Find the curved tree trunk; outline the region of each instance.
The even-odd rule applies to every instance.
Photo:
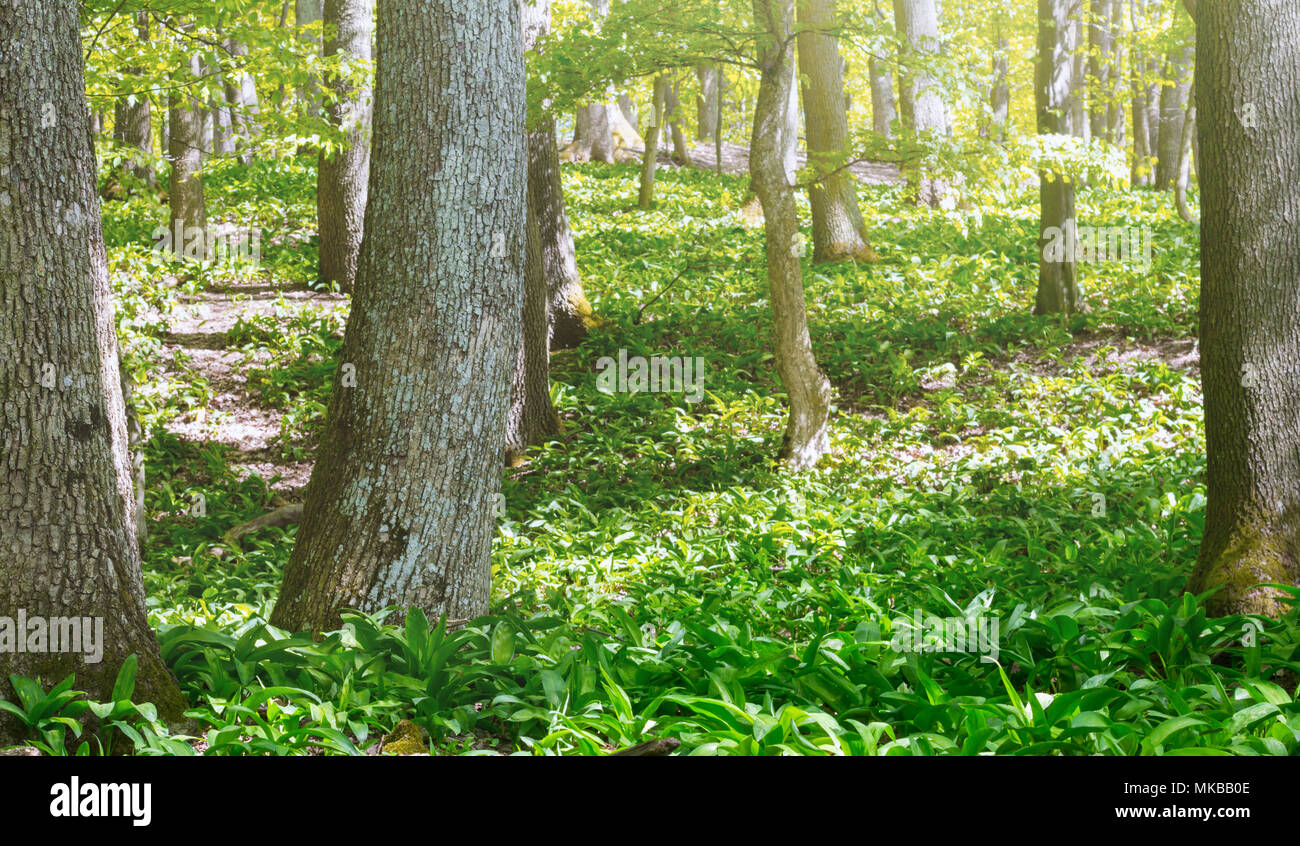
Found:
[[[330,121],[345,132],[344,147],[330,154],[322,151],[319,158],[317,194],[319,245],[319,281],[324,284],[336,283],[342,291],[352,292],[363,230],[370,162],[370,125],[372,92],[368,85],[355,86],[340,77],[332,84],[336,98],[330,109]],[[368,62],[371,58],[374,0],[325,0],[324,19],[328,32],[323,54],[328,57],[343,54],[350,61]]]
[[[683,127],[683,112],[680,99],[680,80],[674,80],[667,92],[666,98],[667,118],[672,140],[673,152],[672,156],[675,163],[681,166],[693,167],[693,163]]]
[[[574,242],[565,207],[553,120],[537,131],[546,134],[549,143],[538,142],[529,145],[528,177],[530,188],[529,196],[537,217],[549,304],[550,350],[569,349],[578,346],[586,337],[594,323],[594,313],[586,297],[576,261]]]
[[[471,618],[488,610],[491,545],[512,376],[519,347],[526,233],[525,91],[520,10],[517,0],[481,0],[477,2],[378,0],[378,48],[371,183],[356,288],[325,432],[306,496],[303,519],[272,620],[285,629],[323,631],[339,626],[339,609],[379,610],[387,606],[418,607],[429,617]]]
[[[831,395],[830,384],[815,360],[810,339],[800,261],[798,219],[792,174],[786,163],[795,144],[788,113],[794,87],[793,0],[753,0],[754,16],[759,32],[757,57],[761,75],[750,149],[751,184],[763,207],[767,269],[774,324],[774,349],[777,370],[789,399],[790,411],[780,456],[793,469],[812,468],[829,449],[828,421]]]
[[[1044,171],[1040,175],[1040,197],[1039,280],[1034,314],[1074,313],[1081,305],[1075,258],[1075,183]],[[1071,135],[1072,112],[1069,108],[1075,65],[1070,48],[1072,26],[1069,19],[1071,0],[1038,0],[1038,59],[1036,76],[1037,120],[1040,134]]]
[[[877,259],[868,242],[866,227],[858,204],[855,176],[837,160],[847,153],[849,137],[843,78],[843,67],[836,36],[829,34],[837,25],[834,0],[802,0],[798,7],[798,22],[802,28],[797,37],[797,52],[800,77],[807,82],[802,87],[806,139],[810,164],[819,175],[825,173],[824,178],[810,186],[809,193],[813,224],[814,262],[827,262],[851,259],[867,262]]]
[[[202,174],[203,154],[203,107],[187,86],[196,82],[202,71],[200,54],[190,56],[186,71],[181,74],[170,98],[168,159],[172,162],[169,186],[170,233],[180,233],[183,237],[172,241],[172,249],[180,255],[190,248],[192,258],[207,258],[206,234],[207,224]]]
[[[1202,190],[1200,338],[1206,430],[1208,502],[1201,553],[1189,587],[1197,593],[1220,588],[1207,604],[1212,614],[1255,613],[1277,616],[1286,609],[1283,592],[1264,583],[1300,586],[1300,230],[1300,142],[1295,131],[1300,118],[1300,7],[1289,0],[1217,0],[1198,4],[1196,94],[1204,163],[1200,173]]]
[[[0,149],[5,165],[0,171],[0,360],[0,446],[6,482],[0,486],[0,616],[47,619],[49,640],[33,641],[26,629],[23,652],[9,642],[0,652],[0,698],[15,699],[8,675],[40,676],[47,688],[75,673],[75,686],[97,700],[110,699],[117,672],[132,653],[139,658],[134,699],[155,702],[163,719],[176,722],[185,706],[178,685],[163,662],[147,620],[141,563],[133,526],[134,508],[113,314],[84,87],[79,3],[68,0],[0,4]],[[0,713],[0,747],[22,738],[13,720]],[[76,619],[81,635],[65,640],[71,628],[49,618]],[[56,630],[66,651],[53,651]]]
[[[654,81],[654,96],[645,143],[639,187],[638,208],[645,210],[653,207],[654,185],[660,141],[662,137],[669,81],[667,75],[657,75]]]

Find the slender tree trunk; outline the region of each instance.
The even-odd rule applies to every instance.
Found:
[[[829,382],[815,360],[809,333],[800,261],[798,219],[792,174],[785,166],[788,151],[796,142],[789,129],[790,93],[794,85],[795,58],[792,40],[794,0],[753,0],[754,15],[759,33],[757,56],[761,74],[750,148],[751,183],[763,206],[768,280],[773,313],[776,368],[789,399],[790,411],[780,457],[794,469],[811,468],[829,449],[828,420],[831,394]]]
[[[306,28],[323,20],[323,12],[324,0],[295,0],[295,26],[299,33],[299,40],[307,46],[308,52],[314,52],[319,49],[321,37],[318,32],[307,32]],[[307,104],[308,113],[314,115],[318,114],[322,104],[318,80],[313,77],[298,90],[298,97]]]
[[[717,69],[717,96],[715,102],[715,107],[713,129],[713,134],[716,170],[716,175],[722,175],[723,170],[724,124],[723,120],[724,104],[724,95],[728,86],[725,72],[720,65]]]
[[[252,139],[261,132],[257,117],[259,109],[259,101],[255,82],[251,74],[245,70],[238,72],[224,83],[226,100],[230,107],[232,132],[236,137],[236,149],[244,149],[239,155],[240,162],[246,166],[252,164],[252,153],[247,149]],[[232,39],[227,39],[227,50],[235,57],[248,57],[248,46]]]
[[[1110,26],[1110,42],[1112,49],[1112,57],[1107,107],[1107,139],[1114,145],[1121,148],[1125,147],[1126,117],[1125,101],[1126,79],[1124,68],[1127,54],[1124,40],[1125,0],[1110,0],[1111,21]]]
[[[1106,140],[1113,143],[1113,139],[1110,135],[1109,112],[1111,77],[1113,70],[1113,39],[1111,29],[1111,0],[1091,0],[1088,28],[1089,51],[1088,62],[1088,82],[1091,86],[1092,96],[1090,100],[1090,133],[1093,138]]]
[[[947,135],[947,116],[937,82],[924,65],[934,61],[941,51],[937,9],[934,0],[894,0],[895,22],[900,38],[901,61],[899,90],[902,121],[924,147],[926,135]],[[907,164],[906,171],[916,199],[934,208],[939,207],[948,189],[946,184],[929,174],[923,162],[915,154]]]
[[[550,350],[570,349],[582,343],[595,322],[594,313],[586,297],[577,265],[573,238],[565,206],[554,126],[552,122],[538,131],[548,134],[550,143],[529,145],[529,171],[530,195],[538,223],[549,303]]]
[[[707,65],[699,65],[696,69],[696,76],[701,91],[697,98],[697,124],[696,141],[713,141],[716,120],[715,115],[719,107],[720,91],[718,81],[719,77],[717,68]]]
[[[526,233],[525,97],[520,4],[515,0],[474,2],[379,0],[372,181],[356,288],[325,432],[305,501],[303,520],[272,620],[288,629],[322,631],[338,627],[340,608],[377,611],[390,605],[419,608],[429,617],[471,618],[486,612],[489,600],[490,553],[510,392],[519,347]]]
[[[154,703],[165,720],[178,722],[185,704],[147,622],[141,563],[134,530],[134,513],[113,309],[96,187],[96,170],[85,97],[79,3],[70,0],[0,4],[0,144],[5,166],[0,169],[0,356],[0,449],[5,464],[0,506],[0,614],[46,620],[48,639],[33,640],[34,629],[23,630],[24,650],[10,642],[0,654],[0,698],[16,700],[9,676],[40,677],[47,688],[74,673],[76,688],[99,700],[110,699],[116,674],[132,653],[139,661],[133,698]],[[0,747],[22,739],[22,731],[11,717],[0,713]],[[78,638],[64,622],[73,620],[81,630]]]
[[[995,44],[992,65],[993,77],[990,98],[991,121],[986,136],[1000,145],[1006,143],[1010,110],[1009,65],[1009,42],[1003,30],[1004,22],[1000,16],[996,22]]]
[[[171,166],[169,187],[170,233],[183,233],[183,240],[172,242],[172,249],[183,255],[188,247],[191,251],[190,258],[207,259],[207,223],[202,174],[203,154],[203,107],[189,88],[203,72],[200,55],[196,53],[188,61],[187,70],[179,76],[170,98],[169,117],[170,126],[168,156]]]
[[[131,171],[134,176],[152,187],[157,185],[157,176],[148,160],[152,152],[152,103],[147,93],[137,90],[142,84],[139,79],[143,69],[135,67],[123,70],[130,80],[126,83],[132,87],[132,94],[118,98],[115,104],[114,117],[114,140],[121,144],[137,148],[144,154],[139,157],[133,157],[124,163],[124,169]],[[140,13],[136,16],[138,37],[143,41],[149,41],[149,33],[147,13]]]
[[[892,124],[896,117],[895,104],[891,75],[885,63],[873,53],[869,59],[869,72],[872,100],[872,123],[873,131],[885,138],[892,138]]]
[[[646,211],[653,207],[654,186],[659,148],[664,119],[669,81],[667,76],[661,74],[654,79],[654,96],[645,139],[645,146],[640,177],[638,207]]]
[[[1041,207],[1039,281],[1034,312],[1039,315],[1074,312],[1081,306],[1075,259],[1075,234],[1074,183],[1054,174],[1040,172],[1040,203]],[[1072,25],[1069,16],[1072,0],[1038,0],[1038,61],[1036,78],[1037,121],[1040,134],[1070,135],[1073,115],[1068,106],[1074,83],[1075,62],[1070,50]]]
[[[675,79],[667,92],[667,118],[672,140],[674,162],[681,166],[694,166],[683,127],[684,116],[680,98],[680,79]]]
[[[1300,76],[1300,7],[1289,0],[1219,0],[1197,4],[1196,94],[1203,154],[1202,187],[1200,342],[1206,429],[1208,503],[1201,552],[1189,588],[1198,593],[1219,588],[1206,604],[1212,614],[1252,613],[1276,616],[1286,609],[1283,590],[1263,585],[1300,586],[1300,235],[1295,224],[1300,218]]]
[[[1068,46],[1072,57],[1072,88],[1069,101],[1069,106],[1071,113],[1071,134],[1086,141],[1091,139],[1091,130],[1088,109],[1088,90],[1086,82],[1088,62],[1088,54],[1083,14],[1084,0],[1071,0]]]
[[[1194,150],[1194,140],[1197,130],[1197,111],[1194,92],[1189,97],[1183,125],[1183,136],[1181,142],[1179,169],[1175,187],[1176,204],[1181,218],[1186,222],[1195,222],[1195,218],[1187,199],[1191,176]]]
[[[370,164],[370,128],[372,92],[367,84],[356,85],[341,77],[333,82],[334,102],[329,109],[330,121],[344,131],[344,148],[329,154],[322,150],[319,158],[317,196],[319,243],[319,281],[324,284],[337,283],[342,291],[352,292],[362,238]],[[327,57],[343,55],[349,63],[370,62],[373,25],[374,0],[325,0],[324,19],[328,32],[323,54]]]
[[[810,164],[822,179],[809,187],[809,194],[813,225],[814,261],[823,262],[846,260],[871,261],[877,259],[868,242],[866,228],[858,203],[855,177],[840,161],[847,153],[850,146],[841,57],[836,36],[831,34],[837,26],[834,0],[802,0],[798,6],[798,22],[802,28],[797,37],[797,52],[800,77],[807,82],[802,87],[806,135]]]
[[[1157,161],[1155,187],[1160,190],[1173,190],[1177,182],[1182,150],[1183,129],[1192,82],[1195,48],[1190,44],[1171,53],[1168,65],[1173,84],[1162,87],[1160,120],[1158,130]]]
[[[210,97],[207,110],[211,120],[212,134],[211,152],[214,157],[234,156],[235,149],[231,111],[224,98],[224,86],[219,93],[213,92]],[[220,65],[216,62],[209,62],[208,73],[213,76],[220,75]]]

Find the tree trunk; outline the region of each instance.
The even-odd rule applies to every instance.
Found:
[[[802,28],[797,37],[797,53],[800,78],[806,82],[802,87],[806,137],[810,165],[821,179],[810,186],[809,193],[813,226],[814,262],[826,262],[852,259],[867,262],[877,259],[867,240],[866,226],[858,204],[855,176],[840,162],[850,146],[843,77],[843,65],[834,31],[837,26],[834,0],[804,0],[798,4],[798,22]]]
[[[896,117],[895,104],[891,75],[885,63],[873,53],[869,59],[869,72],[872,100],[872,121],[873,131],[887,139],[892,137],[892,124]]]
[[[226,99],[230,109],[232,133],[236,136],[236,148],[245,150],[239,154],[240,163],[247,166],[252,164],[252,154],[247,148],[252,140],[260,131],[257,119],[259,108],[259,101],[255,82],[251,74],[244,70],[238,72],[224,83]],[[248,53],[247,45],[229,38],[226,43],[228,52],[237,57],[247,57]]]
[[[552,121],[540,130],[550,138],[549,143],[529,145],[528,177],[530,186],[530,199],[537,217],[549,304],[550,350],[571,349],[581,344],[594,324],[594,314],[586,297],[576,261],[574,242],[565,207],[554,124]]]
[[[1192,81],[1195,50],[1194,45],[1189,45],[1172,52],[1168,64],[1173,83],[1163,87],[1160,102],[1160,119],[1158,128],[1157,161],[1155,187],[1160,190],[1173,190],[1177,182],[1182,150],[1183,128]]]
[[[1126,50],[1123,38],[1125,0],[1110,0],[1110,42],[1112,49],[1110,84],[1108,88],[1107,117],[1107,138],[1113,145],[1123,148],[1125,144],[1125,121],[1126,111],[1124,101],[1125,80],[1124,67],[1126,56]]]
[[[799,232],[792,173],[783,164],[796,139],[790,134],[788,112],[794,83],[793,0],[753,0],[754,15],[759,33],[757,57],[761,75],[750,149],[751,183],[763,206],[768,280],[773,314],[776,367],[790,402],[790,411],[780,456],[792,469],[812,468],[829,449],[828,420],[831,394],[829,382],[816,362],[809,334],[800,262]]]
[[[680,98],[680,80],[676,79],[667,91],[667,119],[671,134],[673,150],[673,160],[677,165],[691,167],[693,163],[683,127],[684,116]]]
[[[1084,17],[1082,12],[1084,0],[1074,0],[1070,15],[1068,48],[1072,57],[1072,88],[1069,101],[1071,134],[1087,142],[1091,137],[1091,127],[1088,115],[1088,95],[1086,80],[1088,61],[1088,51],[1085,35]]]
[[[1090,47],[1088,61],[1088,80],[1092,87],[1092,96],[1090,100],[1090,129],[1091,137],[1114,143],[1110,133],[1109,113],[1110,89],[1112,83],[1114,43],[1111,27],[1111,0],[1091,0],[1088,33]]]
[[[125,162],[123,167],[152,188],[157,185],[157,176],[148,160],[152,152],[152,104],[147,92],[136,90],[143,86],[139,79],[143,69],[136,67],[123,70],[129,81],[125,83],[132,86],[132,94],[117,98],[114,111],[114,140],[120,144],[137,148],[145,155],[138,157],[133,157]],[[137,13],[137,34],[141,41],[148,41],[149,36],[147,13]]]
[[[640,209],[647,210],[653,207],[654,184],[659,147],[665,113],[668,85],[668,76],[659,74],[654,80],[654,97],[650,115],[650,120],[645,137],[645,146],[640,177],[638,205]]]
[[[21,632],[23,652],[11,642],[0,655],[0,698],[15,700],[8,676],[40,677],[47,688],[74,673],[76,688],[99,700],[110,699],[117,672],[132,653],[139,658],[134,700],[154,702],[163,720],[178,722],[185,704],[176,682],[163,662],[147,619],[140,556],[136,540],[126,427],[113,314],[85,92],[80,24],[81,4],[70,0],[0,4],[0,145],[5,165],[0,171],[0,355],[7,365],[0,369],[0,454],[5,464],[0,507],[0,614],[46,620],[49,639],[34,640],[32,628]],[[21,729],[12,718],[0,714],[0,747],[22,739]],[[78,637],[62,622],[74,619],[85,628]]]
[[[607,89],[602,96],[606,99],[593,102],[579,108],[575,120],[575,127],[572,148],[572,159],[577,162],[596,161],[615,164],[615,146],[612,130],[610,110],[618,107],[609,105],[613,92]],[[610,13],[610,0],[588,0],[593,14],[599,25]]]
[[[1194,93],[1190,94],[1183,125],[1183,135],[1180,147],[1180,159],[1175,189],[1176,204],[1181,218],[1186,222],[1196,222],[1187,200],[1187,193],[1190,183],[1194,151],[1194,138],[1196,134],[1197,116]]]
[[[1195,85],[1203,153],[1202,188],[1200,340],[1206,432],[1208,500],[1201,553],[1189,585],[1197,593],[1220,588],[1206,605],[1212,614],[1251,613],[1279,616],[1286,608],[1284,591],[1263,584],[1300,585],[1300,232],[1300,142],[1294,129],[1300,121],[1300,7],[1289,0],[1218,0],[1198,4]]]
[[[231,111],[224,98],[224,86],[219,93],[213,92],[210,97],[208,107],[212,128],[212,140],[211,149],[214,157],[231,157],[235,151]],[[213,76],[219,76],[221,70],[218,62],[209,62],[208,73]]]
[[[1040,196],[1039,281],[1034,312],[1039,315],[1075,312],[1081,304],[1077,276],[1075,237],[1074,182],[1044,171],[1040,173]],[[1068,106],[1074,83],[1075,62],[1070,49],[1072,27],[1069,16],[1072,0],[1038,0],[1038,60],[1036,78],[1037,123],[1040,134],[1071,135],[1072,113]]]
[[[947,131],[947,116],[937,83],[930,71],[923,66],[933,61],[940,54],[941,44],[935,0],[894,0],[896,26],[900,39],[900,68],[899,99],[903,123],[916,137],[924,148],[926,135],[945,135]],[[920,154],[910,156],[906,170],[915,199],[934,208],[940,207],[948,186],[928,173]]]
[[[344,147],[329,154],[322,150],[319,158],[317,196],[319,243],[319,281],[324,284],[336,283],[343,292],[353,291],[363,230],[370,162],[370,127],[372,90],[366,85],[354,86],[341,76],[333,82],[334,103],[329,108],[329,120],[344,131]],[[329,33],[323,50],[326,57],[342,55],[350,62],[370,62],[373,22],[374,0],[325,0],[324,19]]]
[[[992,67],[993,75],[990,98],[991,123],[986,136],[999,145],[1006,144],[1010,109],[1009,68],[1009,42],[1003,31],[1004,21],[999,17],[995,39],[995,47]]]
[[[189,58],[187,68],[177,79],[177,86],[170,95],[169,120],[170,125],[168,155],[171,165],[169,188],[170,233],[182,233],[183,239],[172,242],[172,249],[179,255],[184,255],[187,247],[191,250],[190,258],[207,259],[207,224],[202,175],[203,153],[202,145],[203,107],[189,88],[202,73],[201,56],[197,52]]]
[[[488,611],[491,545],[513,371],[519,347],[526,225],[525,95],[520,4],[514,0],[476,2],[379,0],[372,182],[353,305],[341,354],[341,379],[333,390],[324,437],[306,496],[303,520],[272,621],[288,629],[320,631],[336,628],[343,607],[373,612],[388,606],[418,607],[429,617],[471,618]]]
[[[303,29],[323,20],[323,12],[324,0],[295,0],[294,11],[299,40],[305,45],[308,52],[314,52],[313,46],[318,49],[321,37],[319,31],[306,33]],[[321,99],[318,80],[312,77],[298,91],[298,98],[306,103],[307,112],[312,115],[318,114],[321,107]]]
[[[696,67],[696,74],[701,93],[697,97],[697,124],[696,141],[709,141],[713,140],[720,95],[718,69],[707,65],[701,65]]]

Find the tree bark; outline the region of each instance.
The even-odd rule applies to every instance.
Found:
[[[1009,85],[1009,42],[1003,30],[1004,21],[999,17],[996,26],[994,57],[992,62],[993,80],[990,96],[991,122],[986,136],[999,145],[1006,143],[1011,101]]]
[[[314,32],[306,32],[304,29],[323,20],[324,0],[294,0],[295,23],[299,40],[307,46],[310,52],[312,45],[319,47],[321,36]],[[306,103],[308,114],[315,115],[319,113],[321,106],[321,99],[318,79],[312,77],[297,91],[299,99]]]
[[[947,119],[945,107],[932,73],[924,67],[940,54],[941,44],[935,0],[894,0],[895,20],[900,39],[901,58],[899,96],[903,125],[912,132],[924,147],[926,135],[947,135]],[[935,208],[940,206],[948,188],[946,184],[929,174],[923,162],[914,156],[907,164],[906,170],[912,192],[917,200]]]
[[[203,106],[187,86],[194,84],[202,73],[201,56],[196,52],[189,58],[186,70],[176,80],[177,87],[170,96],[169,119],[170,128],[168,154],[171,165],[169,186],[170,232],[184,234],[181,242],[172,241],[172,249],[180,254],[198,238],[202,254],[199,258],[207,258],[207,223],[202,174],[203,154]]]
[[[611,164],[616,162],[610,110],[618,107],[607,102],[612,98],[613,90],[607,90],[602,95],[603,99],[589,103],[579,108],[576,114],[574,136],[571,151],[573,162],[597,161]],[[588,0],[593,14],[598,22],[607,17],[610,11],[610,0]]]
[[[550,350],[573,349],[584,340],[595,322],[594,313],[587,299],[577,266],[574,243],[565,206],[554,123],[550,123],[540,130],[550,138],[549,142],[529,145],[529,171],[530,197],[538,223],[544,269],[549,301]]]
[[[0,496],[0,615],[42,618],[68,632],[49,618],[99,618],[102,637],[94,637],[92,623],[85,630],[103,651],[99,663],[82,651],[50,651],[54,640],[35,642],[23,631],[25,645],[41,651],[0,651],[0,698],[14,700],[9,674],[41,678],[48,687],[75,673],[75,687],[100,700],[110,699],[117,672],[132,653],[139,658],[134,700],[154,702],[163,720],[178,722],[186,703],[162,658],[147,619],[140,557],[133,526],[134,512],[113,310],[96,187],[96,170],[85,97],[79,3],[70,0],[0,4],[0,240],[0,404],[0,453],[5,480]],[[0,747],[23,739],[14,719],[0,714]]]
[[[226,100],[230,108],[232,133],[236,136],[236,149],[243,148],[239,155],[240,163],[247,166],[252,164],[252,153],[247,149],[251,141],[260,131],[257,116],[260,106],[255,81],[251,74],[242,69],[224,82]],[[249,51],[247,45],[229,38],[226,43],[228,52],[237,57],[247,57]]]
[[[643,155],[639,187],[638,208],[647,210],[653,207],[654,187],[660,140],[663,133],[664,118],[669,82],[667,76],[662,74],[655,77],[653,103],[650,112],[650,120],[645,137],[645,147]]]
[[[696,68],[697,81],[700,87],[700,93],[697,97],[697,124],[696,141],[713,141],[720,96],[718,68],[707,65],[701,65]]]
[[[671,134],[673,150],[673,159],[676,164],[687,167],[694,166],[683,127],[683,113],[680,97],[680,79],[675,79],[667,92],[666,98],[667,110],[666,117]]]
[[[323,150],[319,156],[317,196],[319,244],[319,281],[326,285],[336,283],[342,291],[352,292],[355,279],[363,229],[370,164],[370,129],[372,92],[368,85],[354,85],[341,76],[331,84],[335,101],[329,108],[329,120],[344,131],[344,148],[328,154]],[[323,52],[326,57],[342,55],[348,63],[370,62],[373,25],[374,0],[325,0],[324,19],[328,32]]]
[[[892,124],[896,117],[895,102],[891,75],[885,63],[873,53],[869,59],[869,71],[872,100],[872,124],[874,132],[887,139],[893,136]]]
[[[1203,155],[1202,186],[1200,343],[1206,430],[1208,503],[1201,552],[1189,586],[1197,593],[1219,588],[1206,604],[1212,614],[1251,613],[1277,616],[1285,610],[1285,592],[1263,584],[1300,585],[1300,231],[1300,143],[1295,130],[1300,117],[1300,7],[1289,0],[1218,0],[1198,4],[1195,85]]]
[[[520,4],[515,0],[482,0],[478,2],[379,0],[373,158],[367,215],[354,298],[323,439],[306,496],[303,520],[272,621],[287,629],[321,631],[338,627],[340,608],[378,611],[390,605],[419,608],[429,617],[473,618],[489,608],[491,545],[510,391],[520,341],[526,226],[525,92]]]
[[[775,365],[789,399],[790,413],[779,457],[794,469],[812,468],[829,449],[828,421],[831,395],[829,382],[815,360],[809,333],[800,261],[798,221],[792,173],[784,166],[795,139],[790,131],[788,114],[794,82],[793,0],[754,0],[753,6],[758,32],[758,59],[761,75],[750,147],[751,184],[763,207],[768,281],[773,310]]]
[[[140,149],[144,155],[130,158],[123,167],[152,188],[157,185],[157,176],[148,160],[152,152],[152,102],[146,93],[134,92],[127,96],[119,97],[115,104],[114,115],[114,140],[118,143]],[[147,13],[138,13],[136,18],[137,24],[137,34],[141,41],[148,41],[149,33]],[[135,67],[125,69],[124,73],[130,78],[139,78],[143,69]]]
[[[1045,171],[1040,173],[1040,197],[1039,280],[1034,313],[1040,315],[1075,312],[1081,304],[1074,245],[1075,235],[1074,182]],[[1036,77],[1037,124],[1040,134],[1071,135],[1072,114],[1069,102],[1074,83],[1075,62],[1070,50],[1072,25],[1069,17],[1072,0],[1038,0],[1038,59]]]
[[[813,228],[814,262],[853,260],[869,262],[877,258],[868,241],[866,227],[858,204],[855,176],[836,158],[845,156],[850,145],[843,76],[843,62],[839,53],[837,36],[831,34],[837,26],[834,0],[802,0],[798,5],[798,19],[801,29],[797,37],[797,52],[800,77],[806,82],[802,87],[806,139],[810,166],[821,178],[809,187]]]
[[[1088,30],[1089,42],[1088,79],[1091,84],[1093,95],[1090,100],[1090,129],[1091,137],[1114,143],[1110,131],[1109,113],[1110,91],[1114,69],[1114,39],[1111,28],[1111,0],[1091,0]]]
[[[1171,53],[1167,64],[1173,84],[1163,86],[1160,101],[1160,119],[1158,129],[1157,158],[1155,187],[1160,190],[1174,190],[1177,181],[1182,152],[1183,128],[1192,81],[1195,49],[1191,44]]]
[[[1181,218],[1186,222],[1196,222],[1187,200],[1187,193],[1190,183],[1194,153],[1194,140],[1197,130],[1197,111],[1194,94],[1190,94],[1183,125],[1183,135],[1180,147],[1180,159],[1175,188],[1176,204]]]

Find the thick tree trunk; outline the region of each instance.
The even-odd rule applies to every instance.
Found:
[[[792,40],[794,0],[754,0],[754,17],[759,32],[757,57],[761,75],[750,149],[751,184],[763,206],[768,280],[773,314],[776,367],[791,405],[780,457],[795,470],[814,466],[829,449],[828,421],[831,393],[829,382],[816,362],[810,339],[800,261],[798,219],[792,174],[784,164],[796,140],[790,131],[788,114],[794,82],[795,58]]]
[[[1040,196],[1039,281],[1034,312],[1039,315],[1074,312],[1081,306],[1074,246],[1075,237],[1074,182],[1043,171],[1040,175]],[[1038,0],[1038,57],[1036,80],[1037,123],[1040,134],[1071,135],[1072,114],[1068,106],[1074,83],[1075,62],[1070,50],[1072,25],[1069,18],[1072,0]]]
[[[549,136],[549,143],[529,144],[528,176],[530,187],[530,197],[538,223],[549,303],[550,350],[570,349],[582,343],[595,321],[593,311],[586,297],[576,261],[574,243],[564,202],[560,166],[553,121],[539,131]]]
[[[1160,119],[1158,127],[1157,159],[1155,187],[1160,190],[1173,190],[1177,180],[1182,150],[1183,128],[1192,81],[1195,50],[1194,45],[1188,45],[1183,48],[1172,52],[1167,66],[1173,82],[1169,85],[1163,86],[1160,101]]]
[[[367,217],[352,309],[339,362],[344,363],[329,406],[326,429],[306,497],[303,520],[272,620],[290,630],[327,630],[339,626],[339,609],[379,610],[390,605],[420,608],[428,617],[472,618],[488,610],[491,545],[512,376],[520,343],[526,225],[525,93],[520,8],[516,0],[474,2],[379,0],[373,158]]]
[[[0,615],[46,620],[48,639],[33,640],[33,628],[22,631],[23,651],[10,642],[0,654],[0,698],[15,700],[8,676],[40,677],[48,687],[75,673],[75,686],[97,700],[110,699],[116,674],[130,654],[139,657],[134,700],[154,702],[164,720],[178,721],[185,706],[178,685],[163,662],[147,620],[141,563],[133,526],[134,508],[113,314],[84,87],[80,30],[81,4],[70,0],[0,4],[0,196],[0,361],[0,452],[5,480],[0,495]],[[23,739],[14,719],[0,713],[0,747]],[[77,621],[81,636],[51,617]]]
[[[1217,0],[1198,4],[1196,90],[1204,164],[1200,174],[1202,190],[1200,340],[1206,431],[1208,500],[1201,554],[1189,585],[1197,593],[1219,588],[1207,604],[1212,614],[1253,613],[1277,616],[1285,610],[1283,590],[1262,585],[1300,586],[1300,231],[1300,143],[1296,131],[1300,116],[1300,7],[1290,0]]]
[[[615,164],[615,146],[610,111],[618,106],[609,105],[613,94],[612,89],[604,92],[602,100],[595,101],[579,108],[576,114],[574,136],[571,151],[572,159],[577,162],[596,161]],[[610,0],[588,0],[593,14],[598,22],[607,17],[610,11]]]
[[[183,239],[172,242],[172,249],[182,256],[190,248],[190,258],[207,259],[207,223],[202,174],[203,154],[203,107],[189,88],[202,73],[201,57],[196,53],[189,58],[187,69],[177,78],[177,87],[170,96],[168,157],[171,163],[169,189],[170,233],[183,233]]]
[[[334,101],[329,110],[330,121],[344,131],[344,148],[329,154],[322,150],[319,158],[317,196],[319,243],[319,281],[324,284],[336,283],[345,293],[353,290],[363,230],[370,162],[370,127],[372,90],[366,85],[354,85],[341,77],[333,82]],[[371,58],[374,0],[325,0],[324,18],[328,33],[324,49],[325,57],[344,55],[348,62],[368,62]]]
[[[826,176],[809,187],[813,227],[814,261],[825,262],[851,259],[867,262],[877,259],[868,242],[866,228],[858,203],[855,176],[839,161],[849,148],[849,136],[843,77],[843,63],[838,48],[837,36],[832,34],[837,26],[834,0],[803,0],[798,5],[798,22],[802,28],[797,37],[798,64],[802,85],[806,139],[810,164],[817,174]]]
[[[940,54],[941,44],[935,0],[894,0],[895,23],[900,39],[901,60],[899,90],[899,101],[903,125],[924,145],[926,135],[947,135],[947,115],[937,82],[931,73],[923,67]],[[935,208],[939,207],[948,189],[946,184],[930,175],[920,158],[914,155],[907,164],[906,172],[916,200]]]
[[[667,75],[658,75],[654,82],[654,97],[646,133],[639,187],[638,208],[645,210],[652,208],[654,195],[654,185],[660,141],[662,137],[669,81]]]
[[[869,59],[869,72],[872,100],[872,123],[873,131],[885,138],[892,138],[892,124],[896,117],[895,104],[891,74],[885,62],[872,54]]]

